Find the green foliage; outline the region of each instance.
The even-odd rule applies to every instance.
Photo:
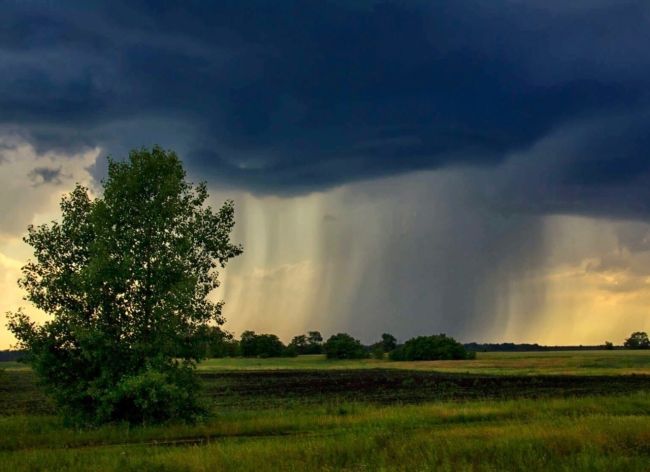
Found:
[[[98,421],[105,422],[124,420],[133,423],[157,423],[172,418],[192,419],[203,412],[196,397],[198,383],[191,369],[186,367],[169,371],[164,373],[156,370],[147,370],[136,375],[125,377],[112,389],[107,392],[98,412]]]
[[[379,360],[383,360],[385,356],[385,352],[383,347],[379,342],[371,347],[371,354],[372,358]]]
[[[444,334],[439,335],[425,336],[421,336],[410,339],[405,344],[398,347],[390,353],[390,359],[402,361],[407,360],[411,361],[424,360],[435,360],[470,359],[475,357],[476,353],[467,351],[462,344]]]
[[[308,345],[307,341],[307,337],[304,335],[298,335],[293,338],[289,344],[289,348],[293,349],[297,354],[305,354],[307,350]]]
[[[365,348],[361,345],[360,341],[345,333],[340,333],[331,336],[323,346],[324,351],[328,359],[359,359],[368,357],[368,354]]]
[[[387,333],[382,334],[382,338],[379,342],[372,344],[369,348],[371,355],[374,359],[383,359],[385,353],[388,353],[394,350],[397,346],[397,341],[395,337]]]
[[[257,334],[252,331],[246,331],[242,333],[240,344],[240,352],[243,357],[258,357],[263,358],[288,356],[289,357],[296,356],[295,349],[287,349],[277,336],[272,334]]]
[[[321,334],[317,331],[309,331],[307,335],[302,335],[294,336],[288,347],[298,355],[311,354],[321,354],[323,351],[322,341],[323,341]]]
[[[34,258],[23,269],[23,277],[18,284],[27,291],[27,300],[53,317],[43,325],[37,325],[20,311],[10,315],[8,326],[19,341],[19,346],[29,351],[28,360],[59,405],[78,422],[100,422],[108,420],[152,421],[187,416],[197,408],[193,401],[191,375],[194,364],[205,355],[205,327],[210,323],[222,323],[222,303],[209,300],[206,296],[219,285],[217,269],[242,252],[241,247],[229,242],[234,223],[234,205],[228,200],[217,212],[205,205],[208,195],[205,183],[194,186],[187,182],[182,164],[175,153],[155,147],[131,152],[127,161],[121,162],[110,160],[102,197],[91,199],[86,188],[78,185],[61,203],[62,221],[36,227],[29,226],[25,241],[34,248]]]
[[[647,333],[643,332],[635,332],[625,341],[624,345],[626,348],[635,349],[650,349],[650,340]]]
[[[208,326],[200,336],[203,336],[205,347],[205,358],[212,358],[235,357],[240,355],[240,351],[239,342],[235,339],[231,333],[223,330],[217,326]]]
[[[394,350],[397,346],[397,339],[392,335],[388,333],[384,333],[383,335],[382,333],[381,347],[382,345],[383,352],[390,352]]]
[[[613,350],[614,348],[614,346],[612,342],[608,341],[606,341],[604,346],[606,350]]]
[[[305,354],[319,354],[323,353],[323,339],[321,333],[318,331],[309,331],[307,338],[307,349]]]

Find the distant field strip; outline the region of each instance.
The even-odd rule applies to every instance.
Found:
[[[559,351],[537,352],[479,352],[475,360],[397,362],[385,360],[368,359],[360,360],[327,360],[323,355],[299,356],[295,358],[274,358],[270,359],[238,358],[210,359],[200,364],[199,369],[204,371],[243,370],[282,370],[295,369],[299,370],[326,369],[366,369],[379,368],[384,369],[431,370],[440,372],[473,373],[488,375],[601,375],[650,374],[650,350],[626,350],[604,351]]]

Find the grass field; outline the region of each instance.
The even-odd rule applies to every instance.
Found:
[[[322,355],[310,355],[293,358],[275,358],[271,359],[237,358],[211,359],[202,363],[198,368],[203,371],[228,370],[276,370],[347,369],[360,369],[387,368],[476,374],[493,375],[614,375],[641,374],[650,375],[650,352],[641,350],[637,351],[624,350],[610,351],[597,351],[499,352],[478,352],[476,360],[398,362],[371,359],[359,360],[328,360]]]
[[[200,366],[205,401],[212,405],[213,416],[196,425],[173,424],[144,427],[114,425],[86,430],[66,429],[36,385],[32,371],[17,363],[0,364],[0,463],[0,470],[242,470],[387,470],[557,470],[650,471],[650,352],[608,351],[528,353],[480,353],[475,361],[408,363],[381,361],[328,361],[319,356],[303,356],[292,359],[227,359],[207,361]]]

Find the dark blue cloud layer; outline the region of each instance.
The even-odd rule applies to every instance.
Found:
[[[133,147],[156,142],[182,151],[192,169],[216,180],[260,192],[285,193],[308,191],[366,178],[453,165],[496,166],[513,153],[521,153],[564,126],[622,116],[630,126],[616,128],[616,135],[585,135],[559,159],[566,164],[554,167],[555,192],[569,188],[572,201],[582,190],[615,186],[650,174],[648,109],[650,105],[650,6],[644,1],[596,0],[590,2],[536,1],[338,2],[286,1],[276,2],[116,2],[94,3],[11,2],[3,5],[0,26],[0,125],[25,130],[40,149],[71,148],[99,145],[118,155]]]

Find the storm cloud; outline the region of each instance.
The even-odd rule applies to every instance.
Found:
[[[644,1],[601,0],[593,2],[527,1],[409,2],[218,2],[217,6],[203,2],[110,2],[81,6],[76,2],[10,2],[4,5],[0,26],[0,125],[25,131],[39,151],[99,147],[120,158],[132,147],[157,143],[179,150],[195,173],[212,181],[264,194],[298,194],[371,178],[452,166],[502,167],[515,153],[527,161],[494,201],[499,206],[505,197],[526,211],[594,213],[647,213],[649,194],[650,159],[648,155],[650,96],[650,6]],[[546,166],[534,151],[556,139],[561,141],[542,159],[554,167],[540,180],[535,169]],[[629,182],[638,184],[631,195],[624,186]]]
[[[641,0],[413,1],[285,1],[159,2],[4,2],[0,19],[0,173],[6,194],[22,198],[1,198],[6,210],[0,217],[0,278],[4,286],[3,311],[20,305],[14,280],[30,249],[18,242],[24,227],[56,217],[56,201],[77,180],[95,189],[105,172],[105,154],[124,159],[130,149],[158,144],[179,152],[193,180],[207,180],[216,206],[227,197],[237,201],[237,237],[247,252],[229,266],[216,297],[227,300],[228,329],[274,331],[287,340],[301,330],[348,331],[370,343],[386,329],[401,338],[443,330],[464,340],[593,343],[648,326],[650,203],[650,3]]]

